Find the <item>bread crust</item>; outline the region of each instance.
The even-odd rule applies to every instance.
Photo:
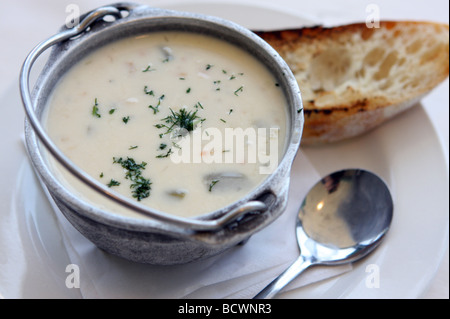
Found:
[[[364,22],[334,27],[325,27],[319,26],[287,30],[255,32],[266,41],[284,58],[296,77],[302,94],[305,119],[302,144],[318,144],[334,142],[353,137],[369,131],[419,102],[422,97],[447,78],[449,73],[449,25],[439,23],[415,21],[380,21],[380,28],[368,28]]]

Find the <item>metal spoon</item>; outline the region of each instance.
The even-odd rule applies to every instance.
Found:
[[[390,226],[393,215],[393,203],[389,190],[384,182],[377,176],[370,172],[359,169],[351,169],[336,172],[322,179],[309,191],[300,208],[296,225],[296,235],[301,254],[294,263],[253,298],[255,299],[272,298],[307,268],[314,265],[335,265],[353,262],[364,257],[375,249],[381,242]]]

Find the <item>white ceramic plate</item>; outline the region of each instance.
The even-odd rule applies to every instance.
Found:
[[[301,149],[322,175],[340,168],[355,167],[369,169],[383,177],[392,191],[395,203],[395,210],[392,228],[382,246],[368,258],[356,264],[352,272],[281,295],[287,298],[414,298],[420,296],[432,278],[442,258],[448,243],[448,181],[445,158],[433,127],[421,105],[417,106],[366,135],[341,143],[322,147]],[[25,158],[21,142],[23,114],[16,83],[0,99],[4,121],[0,127],[0,144],[10,152],[0,157],[2,180],[0,186],[0,296],[15,298],[37,297],[42,298],[75,298],[80,296],[76,290],[67,289],[63,283],[67,275],[63,270],[70,263],[50,207],[30,170]],[[199,3],[171,6],[172,9],[200,12],[224,17],[254,29],[288,28],[312,23],[310,18],[268,7],[228,4]],[[378,272],[378,281],[372,281],[374,270]]]

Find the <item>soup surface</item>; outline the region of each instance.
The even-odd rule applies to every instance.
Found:
[[[243,197],[258,185],[276,168],[284,150],[287,118],[287,103],[281,88],[266,67],[248,53],[226,42],[206,36],[181,32],[156,32],[118,41],[100,48],[83,59],[68,71],[55,88],[46,108],[45,124],[49,134],[59,148],[78,166],[113,190],[160,211],[187,217],[199,215],[219,209]],[[60,177],[79,195],[101,207],[122,214],[137,215],[92,191],[50,159]]]

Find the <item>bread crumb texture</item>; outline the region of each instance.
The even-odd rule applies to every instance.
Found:
[[[428,22],[404,21],[382,21],[379,28],[369,28],[363,23],[353,24],[330,28],[318,27],[257,33],[264,39],[282,56],[296,77],[301,91],[305,116],[305,124],[302,144],[312,144],[332,142],[359,135],[377,126],[415,104],[427,93],[448,77],[449,71],[449,28],[447,24]]]

